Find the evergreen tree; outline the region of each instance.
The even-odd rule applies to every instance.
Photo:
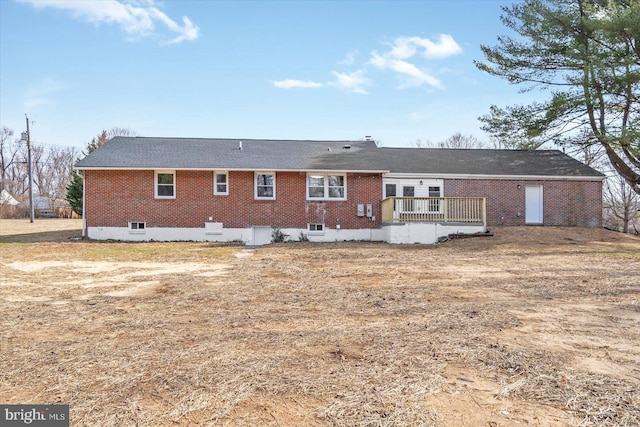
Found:
[[[83,179],[77,173],[73,173],[73,178],[71,183],[67,187],[67,194],[66,199],[71,206],[74,212],[81,216],[83,213]],[[137,136],[136,132],[126,128],[113,127],[110,131],[103,130],[87,144],[86,151],[86,155],[91,153],[100,147],[110,139],[116,136]]]
[[[489,114],[480,118],[484,123],[483,129],[496,139],[508,145],[536,148],[547,142],[574,148],[594,143],[601,146],[617,173],[625,179],[636,192],[640,194],[640,0],[525,0],[510,7],[503,7],[502,22],[516,33],[518,37],[500,36],[496,47],[481,46],[487,62],[475,62],[480,69],[523,87],[522,91],[545,90],[551,95],[547,101],[503,108],[492,106]]]
[[[83,213],[83,180],[81,176],[74,172],[72,175],[71,183],[67,187],[67,192],[66,199],[75,213],[82,217]]]

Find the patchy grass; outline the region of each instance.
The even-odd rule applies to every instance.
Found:
[[[640,258],[640,239],[601,230],[514,227],[496,229],[494,238],[463,239],[436,246],[353,243],[330,244],[282,243],[257,249],[202,243],[102,243],[61,239],[0,241],[0,329],[0,403],[70,403],[72,425],[139,426],[188,425],[360,426],[409,425],[640,425]],[[10,235],[2,221],[3,237]]]
[[[67,240],[74,238],[80,238],[82,233],[82,219],[46,219],[36,218],[33,224],[27,219],[0,219],[0,243],[56,242]]]

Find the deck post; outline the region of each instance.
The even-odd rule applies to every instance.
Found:
[[[483,224],[486,228],[487,219],[486,221],[486,198],[483,197],[482,200],[482,218]]]
[[[445,197],[443,200],[444,214],[444,221],[445,223],[448,222],[448,201]]]

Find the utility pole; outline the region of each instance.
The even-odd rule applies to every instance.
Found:
[[[34,220],[35,216],[34,214],[33,191],[33,186],[32,163],[32,158],[30,142],[30,137],[29,120],[27,114],[25,114],[26,122],[26,132],[23,132],[21,139],[22,141],[26,141],[27,145],[28,153],[28,166],[29,188],[29,193],[30,215],[30,222],[34,224]]]

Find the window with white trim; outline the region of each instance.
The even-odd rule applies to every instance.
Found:
[[[155,171],[155,198],[176,198],[175,193],[175,171]]]
[[[320,174],[315,173],[307,175],[307,199],[312,200],[346,200],[346,174]]]
[[[388,183],[386,184],[385,185],[385,196],[386,198],[390,197],[394,197],[396,196],[397,188],[395,183]]]
[[[255,187],[255,199],[275,199],[276,193],[276,187],[275,172],[256,172],[254,181]]]
[[[325,190],[325,177],[322,175],[308,175],[307,180],[307,186],[308,198],[324,198]]]
[[[214,174],[214,195],[229,195],[228,180],[228,172],[224,171],[215,171]]]
[[[308,230],[309,234],[316,235],[323,234],[325,233],[325,229],[324,224],[320,223],[309,223],[308,226]]]
[[[441,188],[438,186],[429,186],[428,189],[428,194],[429,198],[440,198],[441,196]],[[429,200],[429,212],[439,212],[440,210],[440,200]]]
[[[146,223],[144,222],[135,222],[133,221],[128,223],[128,227],[130,232],[133,233],[144,233],[146,229]]]

